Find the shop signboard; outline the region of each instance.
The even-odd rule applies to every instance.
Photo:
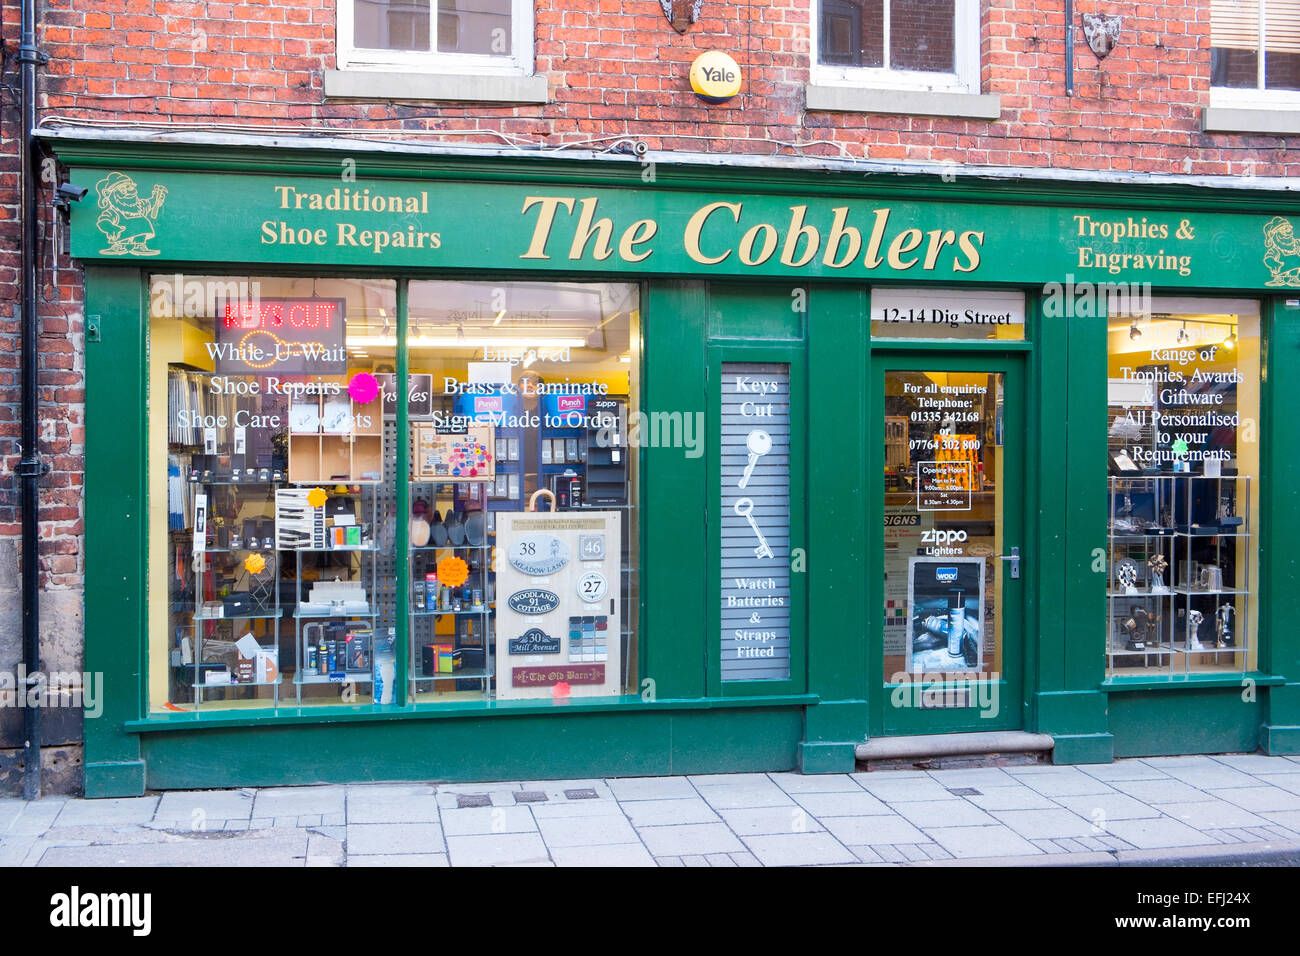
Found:
[[[306,175],[241,175],[137,169],[128,172],[71,158],[71,180],[89,185],[92,199],[72,207],[72,256],[87,260],[135,261],[154,256],[176,261],[319,265],[324,262],[373,268],[520,269],[536,272],[612,271],[628,273],[980,283],[1149,283],[1159,287],[1300,288],[1295,220],[1286,216],[1166,208],[1144,209],[932,200],[872,192],[802,195],[794,182],[747,190],[647,189],[632,166],[627,187],[508,182],[368,179],[365,185]]]

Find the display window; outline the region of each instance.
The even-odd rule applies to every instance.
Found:
[[[638,289],[614,284],[411,282],[402,315],[395,280],[157,275],[150,279],[150,564],[149,701],[152,712],[324,705],[360,707],[409,702],[617,695],[636,684],[637,448],[629,440],[629,413],[637,407]]]
[[[1255,596],[1258,571],[1261,351],[1259,308],[1256,302],[1203,299],[1156,299],[1149,314],[1115,314],[1109,319],[1107,384],[1109,473],[1108,481],[1107,656],[1111,676],[1250,672],[1257,662]]]
[[[525,700],[618,695],[636,686],[638,447],[630,438],[639,402],[639,294],[636,285],[521,282],[411,281],[409,288],[410,575],[409,676],[412,698],[420,703],[467,696]]]

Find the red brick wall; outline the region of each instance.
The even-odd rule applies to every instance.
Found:
[[[1123,34],[1114,52],[1099,64],[1078,32],[1075,97],[1064,96],[1064,5],[1021,0],[985,0],[980,18],[983,90],[1002,94],[1003,117],[994,122],[803,111],[803,86],[809,75],[809,27],[816,0],[704,0],[702,20],[681,36],[669,27],[656,0],[537,0],[536,69],[549,77],[553,102],[536,107],[454,106],[428,102],[325,102],[322,71],[335,67],[335,0],[235,3],[192,0],[44,0],[39,43],[52,60],[43,72],[42,116],[113,124],[123,121],[184,124],[212,123],[285,134],[300,128],[389,131],[429,141],[500,143],[503,136],[528,145],[584,144],[599,149],[621,137],[641,138],[657,149],[766,155],[775,153],[1181,174],[1282,176],[1300,174],[1300,148],[1277,137],[1209,135],[1199,132],[1199,110],[1209,102],[1209,0],[1164,3],[1078,2],[1078,14],[1100,10],[1123,18]],[[61,254],[55,289],[54,236],[47,227],[41,337],[42,454],[55,471],[42,481],[43,567],[49,587],[76,587],[80,582],[81,482],[83,435],[82,316],[79,274]],[[0,538],[18,533],[18,487],[11,474],[18,457],[17,226],[15,152],[16,107],[6,97],[0,148],[0,248],[0,474]],[[729,50],[746,70],[746,91],[726,106],[705,106],[690,93],[686,70],[697,53],[710,47]],[[4,4],[4,33],[11,58],[19,8]],[[477,131],[469,136],[430,137],[432,131]]]
[[[53,162],[43,165],[41,260],[43,267],[38,312],[42,324],[39,343],[40,455],[53,470],[40,481],[41,587],[55,589],[80,588],[82,578],[81,541],[83,530],[84,379],[81,273],[63,253],[67,240],[66,223],[56,230],[48,203],[50,187],[56,184]],[[5,94],[0,124],[0,547],[15,547],[20,530],[20,486],[14,472],[21,457],[19,270],[20,221],[18,203],[17,136],[20,119],[17,97]],[[17,89],[18,77],[13,59],[19,28],[18,4],[3,4],[3,34],[6,39],[5,80]],[[19,627],[17,618],[0,622],[0,643]],[[0,588],[17,590],[18,581],[4,580]]]
[[[501,142],[498,132],[532,145],[549,146],[630,136],[664,149],[770,154],[775,141],[817,143],[801,149],[808,154],[1169,173],[1295,175],[1300,149],[1285,150],[1279,137],[1235,137],[1199,133],[1199,110],[1209,102],[1209,0],[1164,3],[1078,2],[1077,14],[1099,10],[1123,18],[1123,34],[1114,52],[1100,64],[1077,31],[1075,98],[1064,97],[1064,2],[984,0],[982,16],[983,89],[1003,95],[1003,118],[996,122],[803,112],[812,0],[704,0],[702,20],[682,36],[669,29],[656,0],[537,0],[536,68],[549,77],[554,101],[541,107],[450,106],[428,102],[325,102],[321,74],[334,66],[334,0],[300,0],[247,4],[175,0],[45,0],[41,44],[51,56],[44,115],[96,120],[261,125],[286,134],[298,126],[400,130],[484,130],[478,137],[447,136],[447,142]],[[746,92],[726,106],[709,108],[692,97],[686,75],[694,55],[713,46],[729,50],[746,70]]]

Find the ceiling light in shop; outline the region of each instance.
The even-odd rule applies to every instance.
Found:
[[[1136,322],[1133,322],[1130,328],[1129,334],[1130,340],[1136,340],[1141,337],[1142,331],[1138,326]]]

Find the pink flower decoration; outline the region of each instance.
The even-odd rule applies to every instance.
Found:
[[[354,375],[349,381],[348,388],[349,395],[357,404],[364,405],[373,402],[378,395],[379,387],[377,379],[369,373],[362,372]]]

